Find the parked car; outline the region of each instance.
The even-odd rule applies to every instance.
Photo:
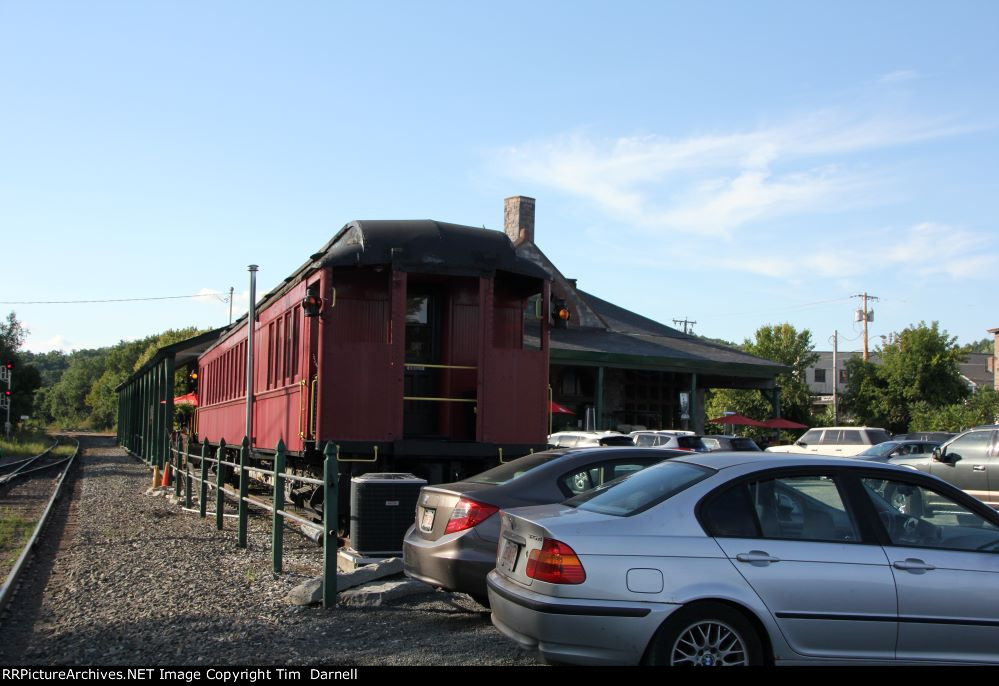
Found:
[[[739,451],[762,452],[760,448],[752,438],[727,435],[707,435],[701,437],[701,440],[710,451]]]
[[[892,436],[892,440],[914,440],[935,442],[940,444],[954,437],[957,434],[950,432],[915,432]]]
[[[883,428],[865,427],[818,427],[810,429],[793,444],[768,447],[766,452],[777,453],[807,454],[835,456],[854,456],[873,446],[891,439]]]
[[[858,459],[885,462],[897,457],[917,456],[932,453],[933,449],[940,446],[940,442],[917,440],[893,440],[883,442],[871,447],[855,456]]]
[[[801,456],[757,456],[746,453],[709,453],[673,458],[616,483],[558,504],[502,511],[497,568],[487,576],[493,623],[504,635],[547,661],[582,664],[638,664],[715,665],[831,663],[999,663],[999,513],[939,479],[891,464]],[[884,497],[889,490],[913,492],[927,507],[919,514],[900,511]]]
[[[547,441],[549,446],[555,448],[591,447],[602,446],[633,446],[634,443],[630,436],[614,431],[564,431],[548,435]]]
[[[693,432],[687,431],[659,430],[648,430],[646,431],[634,431],[629,434],[636,445],[643,447],[658,447],[700,452],[709,452],[708,446],[704,444],[700,437]]]
[[[403,545],[404,568],[407,575],[435,586],[467,593],[483,604],[487,603],[485,580],[487,574],[495,565],[497,544],[499,539],[499,519],[496,515],[500,508],[558,502],[625,475],[631,474],[666,459],[687,453],[679,451],[630,448],[593,448],[545,451],[516,459],[459,482],[423,487],[417,502],[414,525],[406,532]]]
[[[999,425],[986,425],[973,428],[960,434],[945,442],[931,454],[911,455],[891,459],[892,463],[906,466],[930,474],[948,482],[992,506],[999,507]],[[918,508],[918,504],[911,504],[912,508]]]

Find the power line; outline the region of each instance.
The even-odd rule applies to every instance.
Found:
[[[212,296],[219,298],[220,301],[227,302],[227,299],[220,296],[223,294],[216,292],[206,292],[192,295],[168,296],[156,297],[134,298],[125,298],[94,300],[75,300],[53,301],[0,301],[0,305],[34,305],[65,304],[92,304],[126,302],[153,301],[162,300],[196,298]]]

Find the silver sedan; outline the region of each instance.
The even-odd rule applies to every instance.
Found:
[[[638,473],[620,483],[553,505],[503,511],[496,569],[487,577],[493,623],[503,634],[550,662],[585,664],[639,664],[720,665],[830,663],[999,663],[999,513],[938,479],[893,465],[782,455],[777,459],[737,453],[709,453],[674,459]],[[904,508],[891,505],[899,492],[910,495]]]

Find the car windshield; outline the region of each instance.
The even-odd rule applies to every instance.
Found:
[[[677,443],[680,448],[688,450],[701,451],[708,451],[708,447],[703,442],[700,437],[694,436],[679,436],[677,439]]]
[[[893,441],[889,441],[875,445],[859,454],[867,457],[868,456],[883,457],[889,455],[893,449],[899,446],[899,442]]]
[[[687,463],[664,462],[628,476],[609,482],[601,487],[568,499],[564,504],[578,509],[616,516],[628,516],[636,514],[664,501],[714,473],[712,469]]]
[[[633,439],[629,436],[620,435],[622,436],[605,436],[599,438],[599,444],[605,446],[631,446],[635,445]]]
[[[540,466],[560,457],[564,452],[545,452],[521,457],[464,480],[468,482],[498,485],[505,484]]]

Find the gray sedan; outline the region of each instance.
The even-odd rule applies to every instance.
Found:
[[[613,486],[576,497],[563,504],[504,511],[496,569],[487,577],[494,624],[503,634],[548,661],[582,664],[639,664],[719,665],[832,663],[999,663],[999,513],[941,480],[893,465],[800,456],[761,457],[757,454],[709,453],[673,459],[645,470]],[[906,511],[893,507],[887,493],[908,492],[920,506]]]
[[[677,450],[604,447],[546,451],[522,457],[459,482],[423,487],[417,502],[414,525],[406,532],[403,545],[404,568],[407,575],[435,586],[467,593],[483,604],[487,604],[486,575],[495,565],[500,526],[497,514],[500,508],[558,502],[673,457],[689,453]]]

